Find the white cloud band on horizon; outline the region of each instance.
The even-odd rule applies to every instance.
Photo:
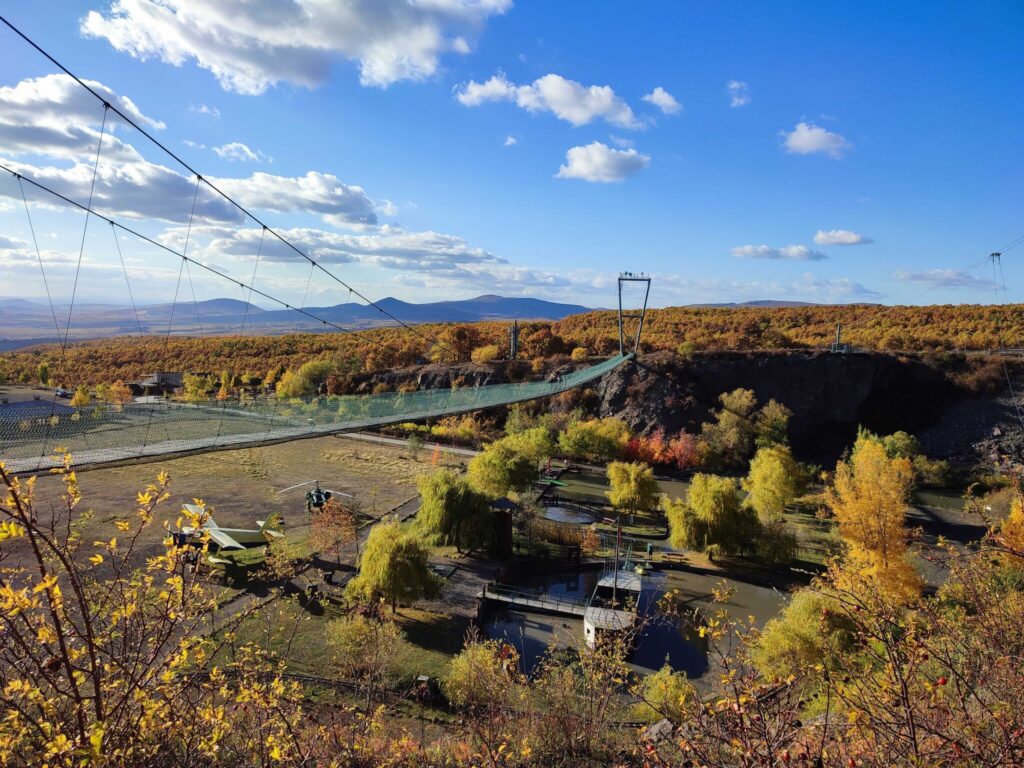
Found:
[[[801,244],[792,244],[777,248],[761,244],[763,245],[747,245],[735,247],[729,250],[733,256],[740,258],[747,258],[775,260],[814,261],[828,259],[827,255]]]
[[[898,280],[920,284],[935,288],[947,288],[955,290],[961,289],[994,290],[998,285],[991,280],[977,277],[961,270],[936,268],[922,271],[914,271],[903,269],[896,270],[892,275]]]

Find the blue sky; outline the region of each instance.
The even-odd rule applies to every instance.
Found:
[[[611,306],[616,271],[651,272],[655,305],[775,298],[824,302],[945,303],[994,301],[990,268],[965,269],[1024,233],[1022,207],[1024,7],[1020,2],[821,3],[567,2],[492,0],[351,0],[326,11],[313,2],[124,0],[8,5],[2,13],[80,76],[102,83],[112,100],[128,97],[157,138],[371,298],[392,295],[417,302],[497,292]],[[74,197],[86,196],[102,111],[52,75],[55,69],[5,29],[0,29],[0,160],[27,176],[42,178]],[[116,126],[102,153],[96,203],[103,211],[176,248],[183,246],[193,188],[180,169],[125,126]],[[332,304],[348,298],[337,285],[315,279],[307,292],[308,268],[259,241],[260,232],[204,198],[189,234],[189,254],[238,279],[256,277],[256,286],[294,303]],[[44,296],[42,276],[16,181],[0,176],[0,296]],[[82,235],[82,216],[29,198],[47,279],[57,299],[70,297]],[[126,301],[125,280],[109,228],[92,223],[87,231],[78,299]],[[140,302],[172,299],[179,262],[125,236],[120,238],[132,288]],[[238,289],[214,276],[193,273],[183,296],[239,296]],[[1010,300],[1022,299],[1024,245],[1003,257]]]

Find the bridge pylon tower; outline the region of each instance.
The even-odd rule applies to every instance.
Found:
[[[618,275],[618,324],[620,351],[620,355],[633,354],[638,354],[640,350],[640,343],[646,312],[650,289],[651,277],[643,273],[623,272]],[[633,283],[643,284],[643,298],[639,310],[624,308],[623,303],[623,292],[624,286]]]

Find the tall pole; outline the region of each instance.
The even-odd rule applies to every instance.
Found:
[[[621,276],[618,282],[618,325],[620,348],[620,356],[624,356],[624,332],[623,323],[622,300],[622,281]]]
[[[617,584],[619,552],[621,535],[621,517],[617,512],[616,523],[616,535],[614,551],[613,574],[613,596],[612,600],[613,606],[617,603]]]

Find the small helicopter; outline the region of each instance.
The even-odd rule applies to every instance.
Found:
[[[305,494],[306,508],[307,513],[312,513],[313,509],[322,510],[325,504],[334,496],[343,496],[349,498],[354,498],[352,494],[329,489],[321,489],[319,480],[309,480],[289,487],[276,492],[277,495],[315,483],[315,488],[311,490],[307,490]]]
[[[272,515],[266,520],[256,520],[257,529],[223,528],[200,506],[193,504],[183,504],[184,510],[204,521],[198,526],[183,526],[180,531],[172,531],[166,521],[164,527],[173,536],[175,545],[201,547],[204,534],[208,535],[210,544],[213,551],[207,558],[208,562],[215,564],[232,564],[233,560],[227,558],[220,553],[225,551],[232,552],[268,546],[272,540],[284,537],[282,517],[277,514]]]

